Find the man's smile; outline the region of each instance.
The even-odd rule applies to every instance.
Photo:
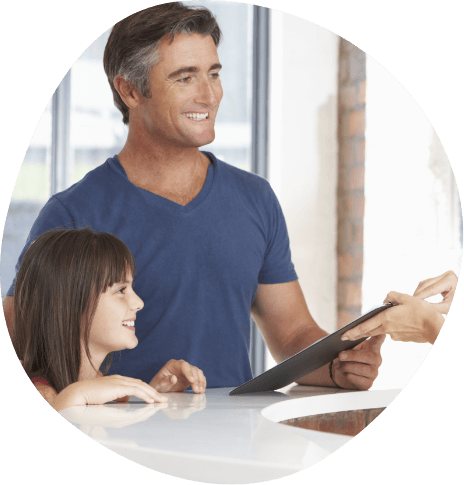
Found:
[[[185,116],[190,119],[197,121],[201,121],[207,119],[209,114],[207,113],[192,113],[188,112],[190,113],[181,113]]]

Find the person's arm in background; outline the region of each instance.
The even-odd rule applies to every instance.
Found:
[[[449,270],[442,275],[432,278],[420,282],[413,295],[415,297],[425,299],[436,295],[441,294],[443,298],[442,302],[432,304],[434,309],[442,314],[447,314],[448,312],[456,290],[458,279],[456,275],[453,271]]]
[[[454,272],[448,271],[442,275],[425,280],[420,283],[412,296],[396,292],[390,292],[385,299],[384,303],[390,302],[398,304],[395,307],[388,309],[373,317],[342,335],[342,340],[355,340],[362,337],[389,334],[393,340],[399,341],[423,343],[425,342],[434,343],[444,323],[443,315],[448,313],[456,288],[458,279]],[[443,301],[436,303],[429,303],[424,299],[441,293]]]
[[[260,284],[252,308],[252,315],[274,359],[279,363],[295,354],[328,334],[318,326],[310,314],[298,281],[293,281],[288,283],[272,284]],[[378,374],[378,369],[381,364],[380,348],[386,336],[380,336],[367,340],[353,349],[342,352],[334,362],[333,375],[336,385],[349,389],[369,389]],[[335,386],[329,374],[329,365],[326,365],[297,381],[298,384],[323,386]]]
[[[12,336],[12,332],[14,323],[14,296],[6,296],[4,300],[3,301],[3,308],[5,319],[10,337]]]
[[[24,247],[21,252],[16,265],[16,273],[17,273],[24,254],[31,243],[41,234],[51,229],[58,228],[74,228],[76,227],[69,212],[56,196],[52,196],[41,210],[31,229]],[[14,322],[14,288],[16,277],[11,285],[3,302],[3,309],[8,330],[11,338]]]

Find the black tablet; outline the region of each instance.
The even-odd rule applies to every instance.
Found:
[[[341,351],[350,349],[363,342],[367,338],[362,338],[355,341],[341,341],[341,335],[347,331],[386,309],[394,306],[391,302],[371,310],[354,321],[317,341],[301,351],[260,375],[232,390],[228,395],[236,395],[254,392],[271,391],[279,389],[288,385],[308,374],[329,363],[338,356]]]

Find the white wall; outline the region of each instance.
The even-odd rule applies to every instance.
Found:
[[[412,294],[420,281],[443,273],[450,268],[459,274],[461,255],[457,191],[448,160],[439,140],[426,116],[414,100],[398,81],[368,55],[367,62],[366,124],[366,160],[365,183],[366,207],[364,233],[364,255],[363,304],[364,310],[382,302],[388,292],[392,290]],[[382,348],[383,363],[373,388],[403,388],[413,375],[430,349],[430,344],[398,343],[388,338]]]
[[[271,67],[269,179],[281,203],[288,226],[293,261],[310,311],[321,327],[330,332],[336,329],[336,195],[337,171],[337,87],[338,65],[338,36],[318,26],[300,18],[271,10]],[[266,369],[276,364],[268,353]]]
[[[366,154],[363,303],[363,311],[381,303],[388,292],[394,290],[412,294],[420,280],[441,274],[449,268],[459,273],[461,254],[457,191],[449,164],[440,142],[424,113],[405,90],[390,74],[367,55]],[[282,205],[289,229],[292,255],[309,308],[318,323],[329,332],[336,329],[336,226],[337,108],[338,36],[307,21],[273,10],[271,22],[270,171],[269,177]],[[431,345],[394,342],[388,337],[382,349],[383,363],[373,388],[402,388],[407,384],[430,349]],[[276,364],[267,351],[266,369]]]

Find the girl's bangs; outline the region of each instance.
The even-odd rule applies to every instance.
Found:
[[[126,281],[129,276],[135,277],[135,262],[131,253],[122,241],[112,235],[99,233],[102,240],[97,255],[97,259],[96,263],[100,274],[104,275],[101,281],[102,286],[98,289],[103,293],[109,287],[122,281]]]

